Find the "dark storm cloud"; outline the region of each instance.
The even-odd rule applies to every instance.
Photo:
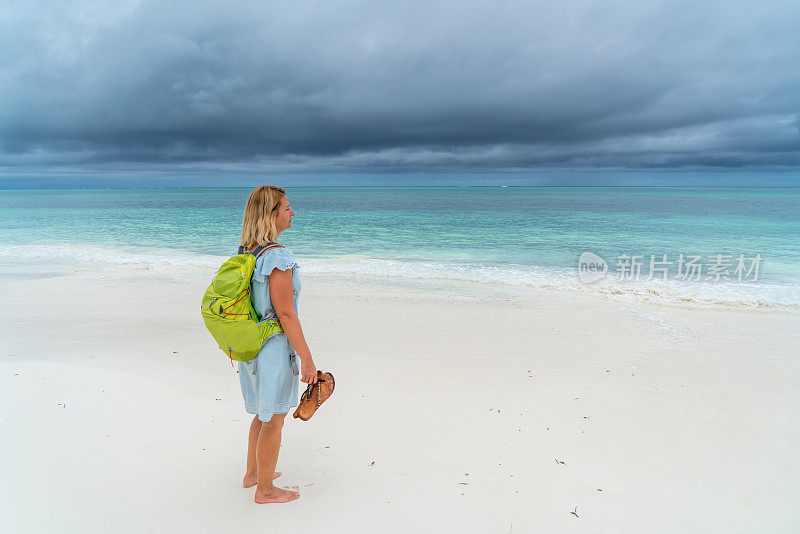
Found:
[[[729,2],[267,2],[146,2],[20,2],[2,8],[0,27],[0,164],[7,169],[39,168],[152,169],[181,165],[196,169],[306,171],[616,168],[621,169],[800,168],[800,9],[794,0],[738,6]]]

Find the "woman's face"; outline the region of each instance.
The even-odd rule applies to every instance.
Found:
[[[278,234],[287,229],[291,228],[291,217],[295,214],[291,208],[287,197],[285,196],[281,198],[275,222]]]

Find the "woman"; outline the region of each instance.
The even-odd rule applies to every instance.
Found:
[[[289,410],[298,405],[297,356],[301,364],[301,380],[306,383],[316,383],[316,368],[301,328],[297,313],[297,303],[301,287],[297,264],[291,252],[282,246],[272,245],[257,258],[251,281],[252,303],[260,318],[274,314],[279,320],[285,333],[272,336],[264,345],[255,359],[249,362],[239,362],[239,375],[246,411],[255,415],[250,426],[246,473],[243,480],[244,487],[256,486],[255,503],[279,503],[293,501],[299,497],[299,492],[278,488],[272,482],[281,474],[275,471],[280,447],[284,419]],[[245,207],[240,244],[249,252],[258,246],[277,242],[280,233],[290,228],[293,212],[283,189],[275,186],[259,186],[250,193]]]

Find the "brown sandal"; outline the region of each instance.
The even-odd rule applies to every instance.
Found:
[[[335,381],[333,375],[329,372],[324,372],[317,370],[317,382],[313,384],[309,384],[306,390],[301,396],[299,405],[293,415],[293,417],[306,421],[310,419],[318,408],[330,397],[334,390],[335,386]]]

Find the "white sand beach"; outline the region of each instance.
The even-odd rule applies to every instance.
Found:
[[[291,529],[304,532],[796,532],[800,521],[800,313],[770,310],[699,309],[524,287],[416,280],[402,287],[396,279],[304,274],[300,318],[318,367],[336,374],[337,391],[310,422],[287,419],[279,462],[280,485],[299,488],[301,499],[286,505],[256,505],[252,489],[242,488],[248,426],[236,373],[205,330],[199,315],[199,300],[214,271],[173,267],[95,266],[40,272],[31,267],[9,265],[0,335],[0,432],[2,532],[279,532]]]

